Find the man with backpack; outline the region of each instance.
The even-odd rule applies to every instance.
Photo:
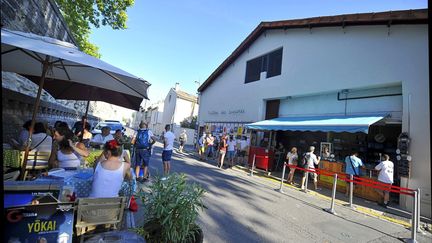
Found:
[[[307,173],[308,173],[313,176],[315,191],[321,190],[317,185],[318,181],[317,180],[318,175],[315,172],[315,165],[318,165],[320,161],[320,156],[317,157],[313,152],[314,152],[315,148],[314,146],[310,146],[308,152],[303,155],[303,161],[302,159],[303,167],[306,169],[311,170],[314,172],[309,172],[305,171],[305,172],[302,179],[301,188],[303,190],[307,190],[307,188],[305,188],[306,177]]]
[[[153,134],[148,128],[147,122],[142,121],[139,125],[139,129],[135,133],[131,142],[134,146],[135,168],[135,172],[137,177],[137,181],[142,182],[147,181],[149,178],[148,168],[150,160],[151,153],[151,149],[152,145],[156,142],[156,138]],[[140,169],[141,166],[143,166],[143,177],[139,177]]]

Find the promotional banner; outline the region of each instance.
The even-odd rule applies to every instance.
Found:
[[[46,203],[48,204],[43,204],[20,207],[5,208],[5,234],[3,237],[3,242],[14,243],[25,243],[29,242],[44,243],[49,243],[53,242],[60,243],[71,243],[73,234],[74,216],[73,204],[69,203]]]

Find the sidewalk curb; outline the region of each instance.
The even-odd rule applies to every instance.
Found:
[[[403,220],[397,219],[384,215],[384,213],[376,210],[356,205],[352,210],[366,215],[384,220],[409,228],[411,227],[411,223]],[[262,175],[260,172],[254,171],[254,176],[268,180],[274,182],[280,183],[280,179],[273,176]],[[331,197],[326,196],[312,191],[308,191],[309,195],[317,196],[328,201],[331,201]],[[238,171],[248,172],[251,170],[241,166],[237,165],[232,168]],[[295,186],[288,184],[284,182],[284,186],[298,191],[302,191],[301,189]],[[337,199],[336,198],[335,203],[340,206],[346,206],[347,202]]]

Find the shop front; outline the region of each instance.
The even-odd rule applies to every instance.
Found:
[[[322,158],[318,168],[342,174],[345,172],[345,158],[353,152],[357,152],[364,164],[360,176],[368,178],[372,180],[377,180],[378,173],[374,168],[381,161],[384,154],[388,154],[390,158],[395,164],[394,181],[394,185],[400,186],[400,178],[403,174],[396,165],[397,158],[398,140],[402,128],[400,123],[395,123],[388,114],[374,114],[370,115],[330,116],[293,117],[272,119],[246,125],[252,132],[252,134],[262,134],[263,142],[268,135],[269,142],[263,151],[267,150],[268,154],[273,154],[278,151],[278,145],[282,144],[287,151],[293,147],[296,147],[300,156],[306,152],[309,146],[315,146],[315,153]],[[355,187],[354,195],[373,201],[377,201],[381,200],[379,195],[374,189],[360,185]],[[331,188],[334,179],[328,176],[321,175],[319,179],[320,186]],[[276,170],[282,168],[275,164],[281,164],[276,157],[269,161],[269,166]],[[345,192],[346,186],[344,181],[338,181],[337,191]],[[252,158],[256,149],[252,146],[250,152],[249,158]],[[393,201],[399,201],[399,195],[392,195]]]

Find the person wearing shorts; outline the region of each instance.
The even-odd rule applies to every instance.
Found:
[[[164,148],[162,154],[162,158],[164,175],[161,180],[165,180],[168,175],[170,171],[170,162],[171,160],[175,137],[174,133],[170,131],[170,126],[168,123],[165,127],[164,140]]]
[[[219,161],[218,166],[219,168],[223,168],[224,159],[227,151],[226,135],[224,134],[223,134],[220,139],[219,146]]]
[[[386,154],[384,154],[383,157],[384,160],[379,163],[374,169],[379,170],[378,181],[382,183],[386,184],[386,186],[381,186],[384,188],[391,189],[392,183],[393,185],[394,169],[394,163],[391,161],[389,161],[389,156]],[[390,194],[391,193],[387,190],[377,190],[377,191],[383,198],[383,203],[378,204],[386,208],[389,206]]]
[[[244,157],[246,156],[246,152],[248,144],[245,137],[241,137],[243,138],[240,140],[238,153],[238,163],[241,163],[239,164],[243,165],[245,164],[245,160]]]
[[[148,168],[150,160],[151,154],[151,146],[156,140],[156,138],[150,130],[148,130],[148,126],[146,122],[142,121],[139,125],[139,129],[135,133],[133,136],[131,143],[135,145],[134,154],[133,158],[134,157],[133,161],[135,169],[135,173],[137,180],[137,181],[141,182],[146,181],[149,179],[149,172]],[[149,148],[138,148],[137,145],[137,136],[140,131],[140,130],[149,132],[148,133],[148,137],[150,146]],[[141,167],[143,167],[143,177],[139,177]]]
[[[231,165],[231,167],[234,166],[234,157],[235,153],[236,141],[234,140],[232,135],[230,135],[229,140],[227,142],[228,147],[227,148],[227,157]]]
[[[313,152],[314,152],[315,148],[314,146],[310,146],[308,152],[304,155],[304,159],[305,159],[307,164],[305,168],[306,168],[312,171],[313,172],[307,172],[304,173],[301,184],[301,189],[303,190],[307,190],[307,188],[305,188],[306,176],[307,173],[309,173],[310,176],[312,176],[314,182],[314,186],[316,191],[321,190],[321,188],[318,188],[318,179],[317,181],[318,176],[316,172],[315,171],[315,165],[318,165],[320,161],[320,156],[316,156]]]

